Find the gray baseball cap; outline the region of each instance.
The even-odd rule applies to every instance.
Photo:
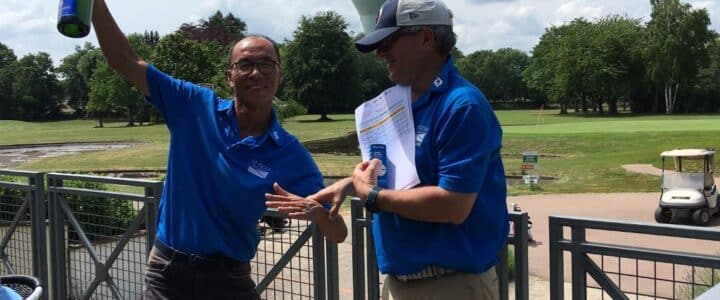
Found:
[[[370,52],[376,49],[383,40],[403,27],[421,25],[447,25],[452,26],[452,13],[441,0],[388,0],[381,7],[376,23],[375,30],[356,42],[355,45],[358,50],[362,52]]]

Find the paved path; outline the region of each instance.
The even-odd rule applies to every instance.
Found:
[[[549,215],[583,217],[655,223],[653,215],[660,196],[659,192],[654,193],[572,194],[532,195],[508,197],[507,204],[517,203],[524,211],[528,212],[533,222],[533,236],[539,243],[529,249],[530,294],[532,299],[549,299],[549,279],[548,219]],[[712,242],[644,235],[592,231],[587,234],[588,240],[593,241],[684,252],[718,255],[720,248],[717,242]],[[351,241],[348,235],[348,240],[340,245],[340,291],[342,299],[351,299],[352,294]],[[625,165],[625,169],[632,172],[659,175],[660,170],[650,165]],[[672,268],[653,267],[658,272],[658,276],[672,276]],[[713,218],[708,227],[720,228],[720,218]],[[566,256],[566,281],[570,280],[569,256]],[[645,272],[647,268],[640,267],[641,274]],[[570,288],[566,283],[565,293],[569,292]],[[349,225],[349,215],[344,217]],[[591,292],[591,298],[599,298]],[[613,266],[611,261],[604,267]],[[631,272],[624,268],[623,272]],[[717,177],[716,182],[720,181]]]

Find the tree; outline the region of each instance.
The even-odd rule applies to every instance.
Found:
[[[224,15],[218,10],[206,20],[200,20],[199,24],[187,23],[182,24],[178,30],[186,39],[197,41],[213,41],[223,45],[229,45],[234,41],[245,36],[246,30],[246,23],[240,19],[236,17],[231,13]]]
[[[340,15],[331,11],[319,13],[312,17],[303,16],[298,27],[294,32],[293,36],[294,40],[288,43],[286,47],[287,54],[284,66],[284,76],[285,84],[283,93],[287,99],[294,99],[307,107],[311,113],[317,113],[321,115],[320,120],[329,120],[327,114],[333,111],[343,103],[356,103],[359,98],[359,79],[355,64],[351,37],[346,33],[347,23]]]
[[[61,100],[58,96],[61,90],[58,79],[56,78],[52,61],[48,53],[40,52],[37,54],[30,54],[23,57],[17,62],[14,70],[15,74],[12,86],[12,93],[17,101],[19,100],[19,112],[21,120],[32,121],[47,120],[59,116],[61,107]]]
[[[389,79],[388,72],[382,60],[378,58],[374,52],[368,53],[364,53],[357,51],[353,48],[351,51],[355,56],[356,67],[359,83],[359,102],[371,99],[377,96],[383,91],[394,84]],[[348,102],[349,111],[352,111],[359,103]],[[353,43],[358,40],[364,37],[364,34],[357,34],[353,39]]]
[[[649,77],[656,88],[662,92],[666,114],[672,114],[676,106],[679,91],[683,88],[689,88],[696,77],[700,65],[708,60],[708,48],[713,37],[712,33],[709,29],[710,20],[706,9],[693,10],[691,5],[682,3],[678,0],[651,0],[652,10],[651,19],[647,25],[647,46],[645,54]]]
[[[98,117],[98,128],[104,127],[104,119],[116,108],[122,108],[131,99],[137,99],[137,95],[132,93],[139,93],[132,87],[128,81],[112,69],[105,60],[101,60],[98,64],[96,69],[91,78],[89,85],[90,89],[89,100],[87,107],[88,113]]]
[[[61,65],[57,68],[57,72],[61,75],[63,79],[61,85],[67,98],[67,106],[75,110],[75,116],[85,116],[86,112],[86,106],[88,101],[89,87],[89,81],[94,71],[98,61],[103,55],[91,44],[87,42],[82,48],[78,46],[75,49],[75,53],[69,55],[62,59]]]
[[[523,77],[528,86],[546,94],[549,100],[560,104],[560,114],[567,114],[568,99],[572,98],[573,92],[571,86],[574,71],[564,67],[572,67],[576,62],[576,56],[572,55],[567,49],[572,47],[570,41],[573,34],[572,28],[567,25],[557,27],[551,27],[546,29],[544,34],[540,37],[540,42],[533,48],[532,55],[527,69],[523,73]],[[580,25],[583,20],[576,20]]]
[[[12,92],[12,84],[14,80],[14,68],[17,58],[12,50],[0,42],[0,119],[9,119],[15,117],[14,113],[16,104]]]
[[[225,78],[225,72],[227,65],[227,61],[226,54],[221,46],[214,42],[201,42],[188,39],[179,33],[171,33],[162,38],[155,49],[154,62],[160,69],[177,78],[200,84],[210,85],[214,85],[213,78],[220,74]],[[223,86],[228,85],[223,82]]]
[[[695,112],[707,113],[710,112],[716,112],[720,111],[720,38],[716,38],[711,44],[709,50],[709,63],[701,68],[698,72],[695,88],[694,86],[696,100],[691,107]]]
[[[363,53],[358,51],[354,51],[355,54],[356,68],[359,81],[359,99],[357,100],[363,101],[371,99],[375,97],[385,90],[393,85],[388,76],[388,72],[383,62],[373,53]],[[359,103],[348,101],[350,107],[349,111],[352,111]]]
[[[463,75],[469,80],[482,89],[485,94],[491,101],[504,100],[504,101],[525,98],[528,96],[528,87],[522,79],[522,73],[527,67],[529,58],[527,54],[519,50],[508,48],[504,48],[495,52],[488,50],[475,52],[463,58],[458,61],[458,68]]]
[[[643,30],[638,19],[629,19],[616,16],[612,16],[601,19],[596,25],[596,35],[591,41],[591,55],[598,59],[595,67],[589,80],[595,95],[598,95],[601,105],[603,100],[608,103],[608,114],[614,114],[618,112],[617,103],[621,98],[630,99],[633,88],[643,85],[642,59],[641,54],[643,46]]]
[[[143,44],[149,45],[151,47],[150,48],[154,49],[157,45],[159,43],[160,39],[159,33],[156,31],[151,31],[146,31],[142,34]]]

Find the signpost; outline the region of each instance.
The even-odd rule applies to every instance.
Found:
[[[538,175],[533,174],[535,170],[539,169],[538,158],[539,157],[538,152],[534,151],[526,151],[522,153],[522,161],[521,168],[523,176],[523,180],[525,184],[535,185],[538,184],[539,179]]]

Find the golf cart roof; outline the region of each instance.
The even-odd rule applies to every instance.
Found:
[[[715,154],[715,150],[703,149],[674,149],[676,150],[665,151],[661,153],[661,157],[679,157],[691,159],[701,159],[707,156],[711,156]]]

